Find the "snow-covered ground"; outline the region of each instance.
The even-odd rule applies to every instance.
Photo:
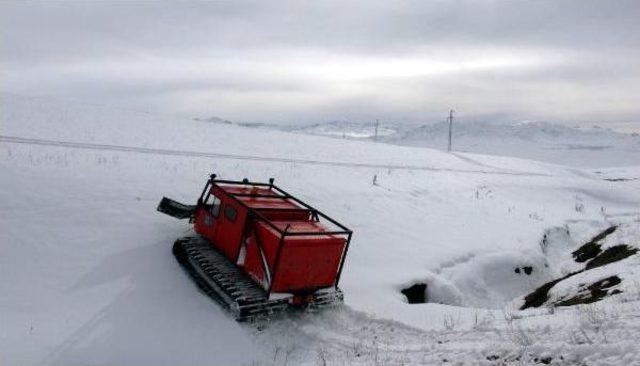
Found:
[[[640,355],[635,340],[640,333],[640,276],[636,254],[611,266],[623,280],[620,293],[588,306],[518,310],[523,297],[538,287],[579,268],[570,254],[604,229],[619,224],[620,231],[603,242],[603,249],[620,243],[640,248],[640,167],[582,169],[507,157],[444,152],[429,149],[237,127],[231,124],[177,119],[112,108],[1,94],[0,99],[0,305],[0,363],[10,365],[70,365],[353,364],[469,364],[525,364],[549,361],[553,364],[640,364]],[[154,211],[163,194],[185,202],[194,202],[208,174],[215,172],[225,178],[275,179],[278,184],[343,222],[355,231],[341,283],[346,305],[317,313],[292,313],[260,326],[238,324],[196,289],[174,261],[170,248],[174,239],[189,232],[190,226]],[[416,283],[427,283],[428,304],[408,304],[400,290]],[[551,296],[562,297],[578,287],[566,284],[551,290]]]

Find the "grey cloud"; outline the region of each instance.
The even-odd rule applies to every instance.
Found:
[[[640,100],[640,4],[636,1],[486,1],[348,1],[308,2],[295,1],[171,2],[0,2],[0,88],[6,91],[36,95],[59,95],[92,101],[142,106],[163,112],[186,114],[220,114],[225,118],[251,120],[312,121],[343,118],[364,120],[376,117],[417,122],[436,118],[451,105],[471,116],[582,121],[639,119]],[[438,65],[448,62],[461,67],[444,70]]]

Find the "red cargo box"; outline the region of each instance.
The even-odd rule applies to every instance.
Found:
[[[313,221],[271,221],[273,225],[263,222],[256,222],[256,232],[248,238],[243,266],[250,275],[267,289],[271,284],[270,292],[312,292],[320,288],[335,286],[342,256],[346,247],[346,237],[337,235],[325,234],[329,229],[319,222]],[[268,267],[273,278],[269,279],[263,268]],[[308,233],[308,235],[296,235],[301,234]]]

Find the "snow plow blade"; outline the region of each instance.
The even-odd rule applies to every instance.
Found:
[[[184,219],[191,218],[194,213],[196,209],[196,205],[186,205],[168,198],[164,196],[158,205],[157,210],[170,216],[180,219]]]

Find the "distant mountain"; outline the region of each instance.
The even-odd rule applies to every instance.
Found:
[[[621,133],[602,128],[580,128],[540,121],[507,124],[488,122],[454,122],[452,133],[453,151],[517,157],[582,167],[639,165],[640,152],[640,136]],[[443,150],[447,148],[449,123],[440,122],[433,124],[404,129],[393,135],[382,137],[379,141],[393,144],[434,148]]]
[[[454,123],[452,131],[454,139],[471,140],[480,141],[485,139],[507,141],[519,140],[540,143],[590,144],[595,145],[610,144],[612,139],[628,139],[629,135],[616,132],[608,129],[594,128],[585,129],[541,121],[530,122],[529,121],[509,124],[489,122],[462,122]],[[406,130],[394,136],[390,136],[386,141],[396,143],[414,145],[414,143],[426,143],[434,141],[441,141],[448,138],[448,123],[444,122],[424,125]]]
[[[640,156],[640,136],[636,134],[625,134],[595,125],[590,127],[576,127],[543,121],[526,121],[509,123],[466,121],[453,121],[453,151],[510,156],[584,167],[638,165],[637,156]],[[352,140],[371,141],[376,134],[374,123],[363,123],[340,120],[308,124],[276,124],[265,122],[248,123],[227,121],[216,117],[201,119],[202,121],[231,124],[244,127],[266,129]],[[448,122],[439,122],[431,124],[413,125],[394,123],[379,123],[376,141],[397,145],[434,148],[444,150],[448,147]]]
[[[292,126],[291,131],[316,135],[321,135],[341,138],[364,139],[372,139],[376,134],[376,126],[372,123],[366,123],[368,124],[345,121],[332,121],[325,123],[317,123],[308,125],[296,126]],[[386,136],[390,136],[398,133],[400,127],[395,125],[387,124],[379,124],[377,133],[378,137]]]
[[[335,121],[307,124],[277,124],[266,122],[235,122],[215,117],[210,117],[206,118],[193,118],[197,121],[216,123],[233,124],[241,127],[269,129],[288,132],[292,132],[340,138],[363,139],[369,139],[374,137],[375,133],[375,127],[373,123],[361,123],[346,121]],[[395,134],[399,131],[400,126],[389,124],[381,124],[378,127],[378,136],[390,136]]]
[[[192,118],[196,121],[207,122],[211,123],[228,124],[233,124],[233,122],[228,120],[213,116],[212,117],[202,118]]]

